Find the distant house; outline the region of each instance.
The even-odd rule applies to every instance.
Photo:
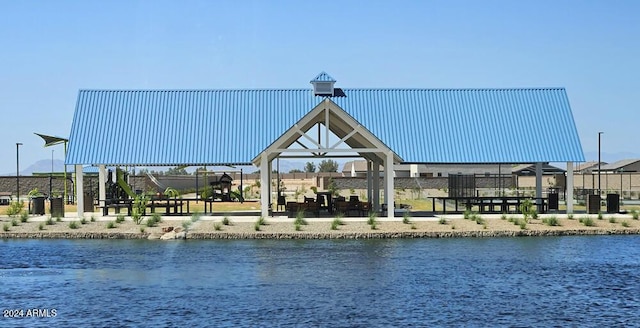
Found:
[[[626,159],[622,160],[609,164],[603,165],[601,167],[601,173],[611,173],[634,172],[640,172],[640,159]],[[596,167],[593,171],[597,172],[598,168]]]
[[[512,167],[512,174],[519,176],[535,176],[536,170],[535,164],[524,164],[520,165]],[[564,174],[566,171],[560,168],[551,165],[545,162],[542,166],[542,175],[551,175]]]
[[[593,170],[597,171],[598,167],[598,161],[590,161],[588,162],[582,163],[577,165],[574,169],[574,173],[579,174],[590,174]],[[605,162],[600,162],[601,167],[608,164]]]
[[[467,174],[486,175],[511,174],[511,165],[507,164],[400,164],[394,166],[394,173],[395,177],[447,177],[452,174]],[[346,162],[343,167],[342,174],[347,177],[366,177],[367,167],[367,163],[364,159]]]

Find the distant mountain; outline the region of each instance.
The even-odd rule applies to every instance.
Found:
[[[52,171],[52,162],[53,164],[53,172],[64,172],[64,160],[54,160],[48,159],[44,159],[36,162],[32,164],[26,168],[20,171],[20,175],[28,176],[34,173],[48,173]],[[15,171],[13,172],[8,172],[0,175],[5,176],[15,176]],[[73,169],[70,165],[67,169],[71,170]]]
[[[601,152],[600,156],[603,162],[612,163],[620,160],[631,159],[640,159],[640,154],[631,152],[621,152],[615,153]],[[585,161],[598,161],[598,151],[592,151],[590,152],[585,152]]]

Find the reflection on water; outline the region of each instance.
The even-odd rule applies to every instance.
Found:
[[[177,325],[250,326],[261,325],[348,326],[431,326],[435,325],[510,326],[560,326],[631,325],[640,321],[640,236],[591,236],[585,237],[371,240],[305,240],[183,241],[169,242],[129,240],[0,240],[3,257],[0,261],[0,300],[5,308],[55,308],[59,314],[54,318],[1,319],[0,326],[32,326]]]

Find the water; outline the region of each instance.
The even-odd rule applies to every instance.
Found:
[[[582,237],[385,240],[315,240],[181,241],[177,242],[110,240],[0,240],[0,298],[2,309],[56,309],[56,315],[42,318],[0,318],[0,327],[48,326],[303,326],[360,327],[385,326],[640,326],[640,236],[588,236]]]

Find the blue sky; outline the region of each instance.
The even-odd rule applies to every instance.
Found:
[[[587,160],[597,159],[597,131],[603,131],[602,152],[613,158],[617,152],[640,157],[636,135],[640,120],[640,107],[635,97],[640,86],[640,1],[294,1],[18,1],[0,0],[0,112],[2,116],[0,173],[15,172],[16,142],[20,142],[20,166],[24,168],[37,160],[51,158],[51,151],[34,132],[67,137],[70,131],[78,89],[90,88],[104,89],[245,88],[311,87],[307,82],[323,69],[332,75],[340,87],[403,87],[436,88],[561,86],[567,90]],[[63,160],[62,147],[55,147],[54,158]]]

